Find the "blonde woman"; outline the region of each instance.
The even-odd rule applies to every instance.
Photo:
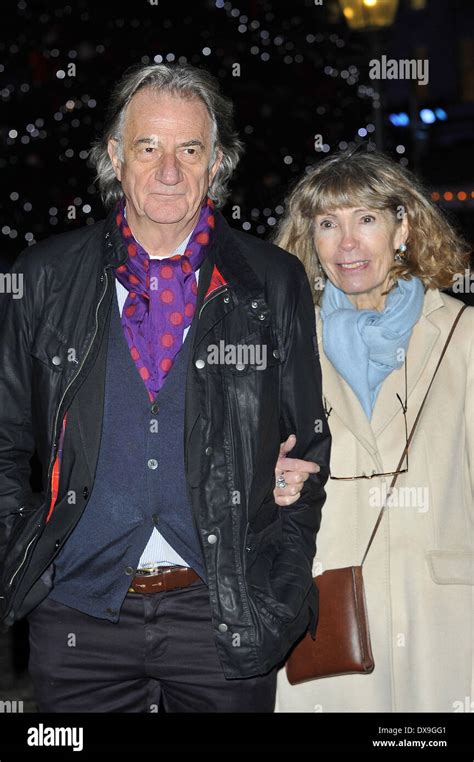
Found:
[[[468,267],[467,248],[424,192],[413,175],[381,154],[336,155],[320,163],[299,181],[288,198],[287,211],[276,234],[276,242],[300,258],[313,285],[325,407],[332,436],[331,471],[313,568],[314,576],[327,569],[360,564],[378,514],[412,426],[452,324],[462,304],[440,290],[451,286],[454,275]],[[473,660],[474,626],[474,308],[465,309],[435,379],[393,493],[363,568],[375,669],[372,674],[339,676],[290,685],[284,667],[279,670],[275,712],[453,712],[474,710]],[[283,507],[295,501],[307,473],[289,469],[292,459],[281,457],[275,473],[284,472],[288,486],[275,489],[275,500]],[[293,445],[288,441],[282,453]]]

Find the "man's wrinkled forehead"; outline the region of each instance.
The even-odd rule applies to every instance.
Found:
[[[128,142],[134,143],[138,140],[149,140],[156,144],[160,143],[163,138],[174,136],[180,144],[190,143],[200,144],[205,147],[210,146],[212,139],[212,122],[204,102],[196,96],[192,97],[160,91],[155,91],[150,88],[146,88],[135,94],[131,100],[124,114],[123,130]]]

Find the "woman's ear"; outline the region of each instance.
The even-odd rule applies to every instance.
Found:
[[[409,225],[407,212],[405,211],[402,218],[400,223],[397,228],[395,240],[395,248],[398,249],[401,244],[407,244],[408,239],[410,230]]]

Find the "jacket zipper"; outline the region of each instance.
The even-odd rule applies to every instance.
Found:
[[[203,310],[214,298],[228,290],[228,286],[221,286],[216,289],[212,293],[208,300],[203,303],[199,312],[198,318],[200,319]]]
[[[54,426],[53,443],[55,443],[57,430],[57,423],[61,406],[69,389],[80,373],[89,354],[97,334],[98,326],[98,312],[108,287],[108,276],[105,268],[102,274],[105,276],[105,287],[97,304],[95,314],[95,327],[94,334],[89,345],[79,368],[67,386],[63,394],[57,409],[55,419]],[[27,557],[28,551],[34,540],[39,537],[37,532],[26,548],[24,556],[20,565],[15,572],[9,582],[9,587],[11,587],[13,581],[23,566]],[[50,460],[48,472],[48,493],[51,477],[51,469],[55,459],[53,444],[53,455]]]

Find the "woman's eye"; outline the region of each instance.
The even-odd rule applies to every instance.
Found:
[[[368,223],[375,221],[375,217],[371,215],[366,215],[361,219],[365,222],[370,222]]]
[[[331,227],[333,223],[331,221],[327,220],[323,220],[320,224],[321,227],[325,228],[329,228]]]

